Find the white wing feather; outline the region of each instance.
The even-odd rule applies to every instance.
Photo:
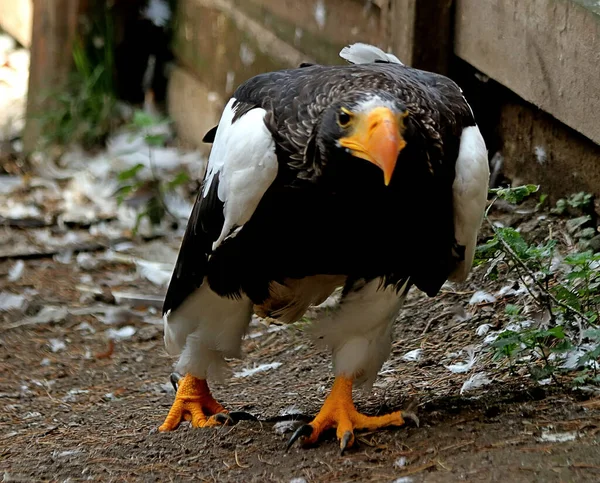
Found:
[[[358,42],[345,47],[341,50],[339,56],[353,64],[362,64],[373,63],[376,61],[389,62],[404,65],[396,56],[390,53],[386,53],[378,47],[372,45]]]
[[[456,243],[465,246],[465,255],[463,260],[449,277],[449,280],[458,282],[463,281],[467,278],[472,265],[477,238],[477,234],[481,225],[486,204],[489,179],[489,170],[486,145],[478,127],[470,126],[462,130],[458,157],[456,163],[453,187],[454,222]]]
[[[208,164],[206,179],[203,190],[203,194],[207,193],[214,178],[215,173],[219,172],[218,198],[224,203],[224,225],[220,235],[213,245],[213,251],[227,237],[233,228],[243,226],[251,217],[263,196],[276,177],[278,170],[277,158],[275,152],[275,143],[264,123],[265,110],[261,108],[252,109],[233,123],[234,111],[232,107],[236,99],[232,98],[225,108],[216,133]]]

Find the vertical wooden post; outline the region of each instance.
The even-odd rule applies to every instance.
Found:
[[[73,65],[72,48],[78,29],[80,15],[87,4],[87,0],[33,0],[33,8],[29,83],[26,116],[26,125],[23,138],[25,153],[31,153],[35,148],[40,135],[40,122],[36,118],[42,110],[51,108],[52,103],[51,94],[57,92],[65,86]]]
[[[391,0],[390,20],[391,24],[389,28],[393,52],[399,57],[402,62],[413,67],[443,74],[447,74],[453,50],[452,28],[453,22],[453,0]]]

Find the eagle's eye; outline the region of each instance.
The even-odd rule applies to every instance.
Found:
[[[342,108],[338,115],[338,124],[343,128],[344,128],[348,127],[352,119],[352,115],[349,111],[344,108]]]

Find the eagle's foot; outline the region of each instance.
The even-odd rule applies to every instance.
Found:
[[[331,428],[336,428],[337,439],[339,440],[341,453],[354,444],[354,429],[374,430],[389,426],[401,426],[405,424],[405,419],[410,419],[418,424],[418,418],[411,412],[396,411],[382,416],[367,416],[357,412],[352,399],[352,379],[340,376],[335,379],[331,392],[320,411],[310,424],[300,426],[288,442],[288,449],[298,438],[304,446],[316,443],[322,433]]]
[[[178,386],[175,400],[163,424],[159,427],[159,431],[170,431],[176,429],[183,420],[190,421],[193,427],[208,427],[235,422],[227,410],[219,403],[214,399],[212,395],[205,379],[198,379],[188,374],[180,380],[174,375],[171,376],[171,381],[174,386]]]

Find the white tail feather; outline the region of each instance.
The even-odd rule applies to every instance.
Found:
[[[383,62],[394,63],[404,65],[397,57],[390,53],[386,53],[378,47],[372,45],[358,42],[345,47],[341,50],[339,56],[353,64],[364,64],[373,63],[377,61]]]

